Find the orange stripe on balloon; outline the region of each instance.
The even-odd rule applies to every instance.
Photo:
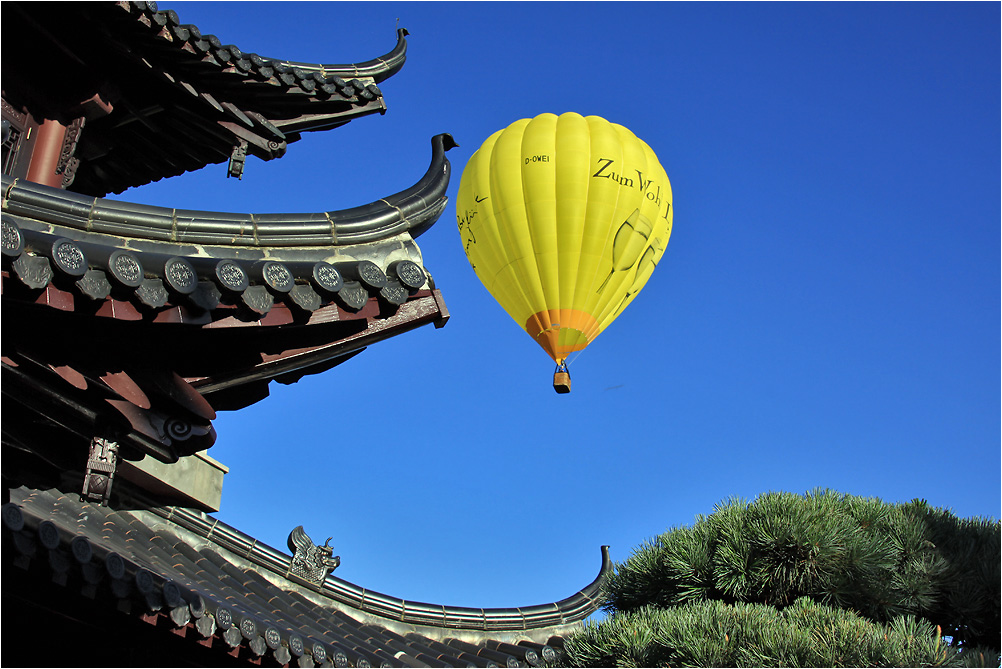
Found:
[[[595,331],[598,326],[596,319],[589,313],[581,310],[571,309],[552,309],[538,312],[529,317],[524,327],[526,331],[547,353],[556,363],[564,360],[570,353],[584,349],[590,340],[586,333]],[[580,333],[585,336],[585,342],[575,345],[559,344],[561,332],[566,330]]]

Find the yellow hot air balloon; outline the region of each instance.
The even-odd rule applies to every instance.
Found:
[[[553,384],[559,393],[570,391],[566,365],[569,354],[584,349],[621,313],[645,284],[664,253],[672,228],[672,193],[668,177],[651,148],[624,127],[595,116],[546,113],[531,119],[522,119],[491,135],[470,159],[462,175],[457,201],[457,222],[465,253],[479,279],[511,317],[535,340],[558,365]]]

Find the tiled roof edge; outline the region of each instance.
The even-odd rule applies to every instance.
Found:
[[[526,631],[576,623],[588,617],[603,605],[605,581],[613,568],[608,546],[601,546],[602,564],[597,577],[582,590],[558,602],[525,607],[501,608],[469,608],[408,601],[364,588],[329,575],[322,585],[313,587],[318,593],[363,612],[402,623],[455,629],[499,632],[506,631]],[[179,507],[154,507],[149,511],[220,546],[253,564],[287,578],[291,575],[291,557],[248,536],[223,522],[196,511]]]
[[[303,63],[280,58],[261,57],[229,44],[224,45],[213,35],[203,34],[197,25],[181,24],[177,11],[171,10],[160,10],[155,1],[133,1],[123,0],[113,4],[135,16],[143,17],[143,22],[160,29],[166,41],[180,48],[188,41],[209,41],[212,48],[217,52],[221,49],[239,54],[237,58],[246,54],[254,67],[267,67],[276,63],[301,70],[308,75],[318,73],[326,77],[367,77],[378,83],[397,73],[403,66],[406,60],[408,31],[399,27],[396,32],[397,41],[391,51],[379,57],[359,63],[341,64]]]
[[[144,502],[118,511],[77,501],[78,496],[55,489],[40,490],[22,487],[10,490],[11,501],[3,505],[4,557],[26,572],[28,582],[40,577],[64,588],[70,599],[78,588],[85,613],[110,614],[107,604],[148,624],[252,664],[287,666],[447,666],[506,667],[547,666],[560,658],[564,644],[563,636],[580,628],[580,623],[512,631],[456,629],[435,625],[408,624],[341,606],[309,588],[292,587],[246,560],[220,549],[219,544],[200,545],[197,535],[153,512]],[[38,591],[28,586],[28,598]],[[183,657],[170,651],[163,657]]]
[[[288,246],[327,246],[365,243],[382,240],[405,231],[416,237],[433,223],[444,210],[451,166],[444,153],[457,145],[450,134],[441,134],[432,138],[432,158],[428,170],[418,182],[409,188],[366,205],[343,210],[306,214],[242,214],[174,209],[97,198],[2,175],[3,211],[75,229],[155,240],[162,239],[166,233],[182,244],[220,244],[220,239],[230,239],[230,245],[257,247]]]

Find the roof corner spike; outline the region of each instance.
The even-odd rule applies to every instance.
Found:
[[[567,622],[582,620],[603,606],[605,589],[609,578],[613,571],[614,567],[609,551],[609,546],[601,545],[602,563],[599,573],[591,583],[573,596],[555,603]]]
[[[431,138],[432,158],[428,170],[418,182],[406,190],[384,199],[384,201],[400,207],[401,212],[409,217],[414,215],[407,212],[417,206],[426,211],[429,203],[438,203],[431,211],[430,215],[414,216],[409,227],[411,236],[415,238],[424,233],[438,218],[444,209],[447,198],[445,194],[450,180],[451,166],[445,154],[449,150],[458,146],[451,134],[441,133]]]
[[[613,568],[613,563],[610,556],[610,545],[601,545],[602,562],[602,566],[600,570],[600,576],[606,575],[612,572]]]
[[[460,146],[454,139],[450,133],[442,133],[433,137],[433,143],[436,139],[441,142],[442,150],[447,151]]]
[[[382,56],[360,63],[345,65],[323,65],[324,70],[331,75],[345,77],[371,77],[377,84],[389,78],[401,70],[406,60],[407,44],[406,37],[410,34],[405,28],[397,28],[396,32],[397,38],[396,44],[392,50]]]

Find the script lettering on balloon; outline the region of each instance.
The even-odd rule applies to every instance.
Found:
[[[463,248],[468,258],[470,246],[476,244],[476,236],[472,229],[472,225],[476,219],[478,212],[477,208],[467,209],[461,212],[457,212],[457,218],[458,228],[463,240]],[[474,201],[478,204],[487,200],[487,197],[474,196]]]
[[[653,180],[645,177],[642,171],[637,169],[632,170],[638,175],[636,180],[631,176],[627,176],[621,171],[617,171],[615,159],[599,158],[597,162],[597,170],[591,178],[603,178],[612,180],[624,187],[629,188],[637,187],[647,199],[657,205],[660,211],[662,204],[662,187],[660,183],[652,190]],[[670,209],[671,203],[667,202],[661,217],[667,219]]]

